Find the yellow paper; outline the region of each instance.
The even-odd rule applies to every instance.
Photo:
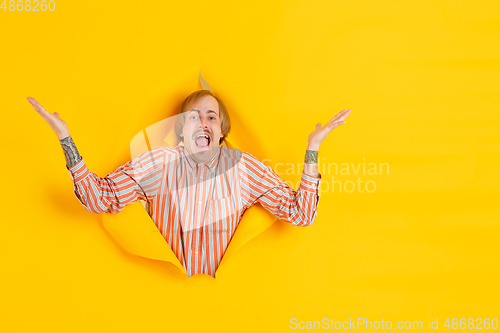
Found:
[[[1,42],[0,121],[2,182],[0,247],[2,251],[0,332],[299,332],[322,330],[291,329],[289,320],[310,321],[326,319],[343,322],[360,318],[378,322],[423,321],[425,331],[439,317],[439,332],[499,332],[499,328],[481,329],[443,328],[444,321],[499,318],[500,208],[497,201],[500,188],[500,46],[499,0],[452,0],[386,1],[361,0],[217,1],[81,1],[55,0],[56,10],[37,11],[20,11],[29,1],[7,1],[0,11]],[[254,155],[296,186],[308,136],[318,122],[324,123],[343,109],[353,109],[345,124],[331,132],[318,152],[322,176],[317,218],[312,226],[300,229],[279,220],[234,253],[227,252],[216,279],[198,273],[188,279],[170,263],[129,254],[115,243],[99,222],[105,216],[89,213],[75,197],[59,140],[26,100],[27,95],[35,98],[50,112],[58,112],[70,129],[75,143],[91,171],[102,177],[130,159],[130,140],[139,132],[174,113],[182,99],[199,88],[199,71],[227,106],[235,126],[228,138],[239,148]],[[369,174],[370,163],[390,165],[376,174]],[[244,215],[237,233],[245,227],[255,206]],[[115,216],[121,219],[135,205],[143,215],[139,201]],[[233,135],[246,134],[242,146]],[[358,177],[365,192],[357,191]]]

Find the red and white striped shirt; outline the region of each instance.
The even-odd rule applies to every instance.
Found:
[[[318,189],[321,176],[315,177],[302,173],[300,187],[295,191],[286,183],[269,167],[263,164],[252,155],[233,148],[220,147],[211,160],[205,163],[198,163],[188,154],[183,146],[175,147],[158,147],[139,155],[102,179],[88,169],[83,159],[68,170],[74,182],[74,193],[90,213],[116,213],[122,210],[125,206],[138,200],[147,201],[147,210],[159,230],[185,269],[189,276],[196,274],[207,274],[214,277],[226,249],[246,209],[258,202],[267,210],[279,218],[296,226],[310,226],[314,221],[319,198]]]

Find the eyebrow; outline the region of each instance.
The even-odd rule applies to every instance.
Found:
[[[219,115],[213,110],[207,110],[207,113],[216,113],[214,114]],[[200,111],[197,109],[192,109],[188,112],[195,111],[199,113]]]

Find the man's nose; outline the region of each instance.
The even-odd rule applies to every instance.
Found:
[[[207,121],[204,117],[200,117],[200,122],[199,127],[202,128],[208,128],[208,125],[207,127],[208,123]]]

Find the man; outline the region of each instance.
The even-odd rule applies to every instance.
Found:
[[[257,202],[280,219],[297,226],[310,226],[315,219],[318,201],[318,189],[321,176],[318,172],[317,156],[321,143],[332,130],[345,122],[351,110],[343,110],[322,127],[320,122],[309,136],[301,182],[297,191],[293,190],[269,167],[260,162],[251,154],[220,145],[230,131],[230,118],[222,101],[207,90],[200,90],[189,95],[180,106],[175,125],[175,131],[182,144],[175,147],[158,147],[139,155],[102,179],[88,170],[72,139],[67,125],[56,112],[52,114],[46,111],[37,101],[29,96],[28,100],[56,133],[64,151],[68,170],[73,180],[75,195],[89,212],[100,213],[106,212],[117,213],[127,205],[137,200],[146,200],[149,214],[188,274],[207,274],[214,277],[227,247],[246,209]]]

